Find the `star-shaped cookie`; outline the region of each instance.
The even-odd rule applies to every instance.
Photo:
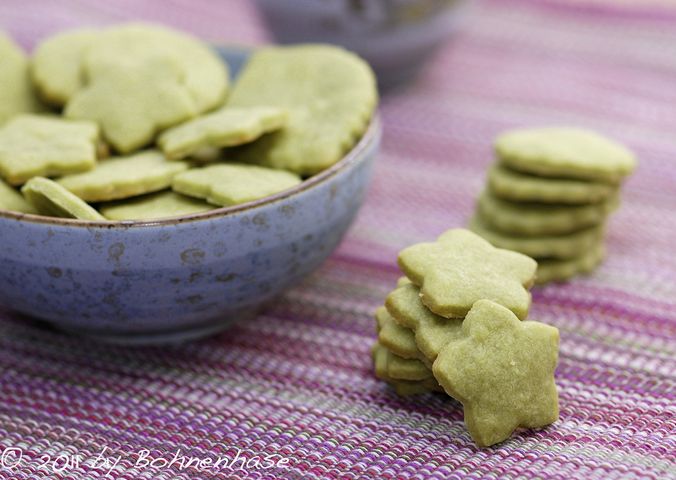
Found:
[[[513,313],[504,307],[488,300],[477,301],[464,320],[462,329],[464,338],[447,344],[439,354],[433,366],[433,374],[447,393],[463,403],[465,420],[472,438],[481,446],[489,446],[504,440],[518,427],[539,428],[554,422],[558,417],[558,397],[553,374],[557,364],[559,334],[556,328],[534,321],[519,321]]]
[[[436,314],[448,318],[465,316],[475,302],[482,299],[488,299],[505,306],[522,319],[526,317],[530,305],[531,297],[527,289],[534,283],[537,264],[533,259],[522,254],[507,250],[497,249],[479,236],[465,229],[452,229],[442,234],[436,242],[416,244],[401,251],[398,258],[399,266],[409,279],[420,288],[422,302]]]
[[[420,298],[419,288],[409,283],[400,286],[389,294],[385,303],[388,311],[400,328],[414,332],[414,340],[417,347],[425,356],[427,360],[433,362],[443,347],[449,342],[460,338],[462,334],[462,319],[456,318],[449,319],[435,314],[425,307]]]
[[[10,185],[21,185],[34,176],[56,176],[90,170],[96,165],[96,146],[99,136],[99,129],[95,123],[86,121],[71,121],[56,117],[27,114],[22,114],[13,118],[0,129],[0,174]]]

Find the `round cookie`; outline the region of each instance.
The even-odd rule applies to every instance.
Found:
[[[637,164],[634,154],[623,146],[594,132],[576,128],[558,127],[543,128],[521,129],[509,131],[499,136],[495,143],[495,150],[498,157],[504,164],[516,170],[543,176],[584,179],[611,182],[617,182],[632,172]]]
[[[579,252],[587,250],[603,239],[604,229],[602,225],[594,226],[568,234],[552,235],[523,236],[519,235],[502,233],[491,228],[480,215],[476,215],[470,220],[469,229],[480,235],[496,247],[516,251],[535,258],[549,257],[561,259],[573,258],[579,255]]]
[[[477,209],[483,221],[494,230],[510,234],[525,236],[534,236],[564,234],[573,232],[602,223],[610,212],[616,208],[618,203],[618,197],[614,196],[603,202],[595,204],[579,205],[538,204],[509,202],[496,197],[490,190],[485,190],[478,200]]]
[[[497,196],[503,199],[518,202],[533,202],[567,204],[581,204],[596,203],[607,199],[618,191],[616,186],[603,182],[537,176],[515,171],[496,161],[489,170],[487,180],[490,190]]]
[[[28,60],[23,50],[0,30],[0,126],[16,115],[23,113],[37,112],[43,109],[35,97],[29,76],[29,69]]]
[[[536,283],[540,285],[554,281],[564,281],[582,273],[590,273],[605,259],[606,249],[602,242],[600,242],[576,258],[563,260],[551,259],[539,259],[537,272]]]

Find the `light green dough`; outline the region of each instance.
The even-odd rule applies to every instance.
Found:
[[[537,265],[534,260],[520,253],[496,248],[479,236],[465,229],[453,229],[443,233],[434,243],[421,243],[402,250],[399,255],[398,262],[401,269],[412,282],[420,287],[422,301],[432,312],[445,317],[464,317],[477,300],[490,299],[510,309],[520,318],[526,317],[531,301],[531,296],[527,289],[533,284]]]
[[[401,396],[405,396],[421,394],[437,391],[444,391],[438,383],[431,375],[421,380],[407,380],[395,379],[389,376],[388,371],[388,359],[390,354],[385,347],[376,342],[371,349],[375,372],[378,378],[387,382],[390,386],[394,388],[396,393]]]
[[[287,115],[284,110],[273,107],[255,107],[241,108],[234,107],[222,109],[216,112],[202,116],[167,130],[158,137],[158,145],[169,159],[180,159],[201,151],[206,147],[227,147],[239,145],[251,142],[265,134],[282,128],[286,121]]]
[[[57,217],[99,221],[107,220],[92,207],[57,183],[49,179],[42,177],[34,177],[27,182],[22,188],[22,192],[25,197],[37,210],[40,214]]]
[[[327,168],[343,157],[366,130],[377,104],[377,92],[374,74],[366,62],[355,55],[341,48],[325,45],[302,45],[289,47],[269,47],[258,50],[252,57],[239,77],[227,102],[230,107],[271,106],[288,110],[288,122],[285,128],[238,150],[234,160],[255,163],[276,168],[288,169],[302,175],[311,175]]]
[[[387,311],[399,325],[414,332],[414,338],[416,346],[425,356],[428,362],[434,362],[442,348],[448,343],[461,337],[462,319],[456,318],[450,319],[436,315],[426,308],[421,300],[419,288],[412,284],[408,284],[399,287],[389,294],[386,300]]]
[[[215,208],[206,202],[169,191],[166,191],[132,198],[125,200],[114,202],[100,206],[100,210],[104,217],[110,220],[144,220],[164,218],[185,215],[207,211]]]
[[[413,330],[399,325],[389,313],[385,307],[379,307],[376,311],[376,318],[379,343],[398,356],[407,359],[425,360],[425,358],[417,347]]]
[[[600,203],[583,205],[565,205],[521,203],[509,202],[498,198],[489,191],[484,191],[478,200],[477,209],[483,221],[494,230],[506,233],[525,236],[534,236],[564,234],[571,233],[586,228],[599,225],[605,221],[609,213],[616,209],[618,204],[618,197],[614,196]]]
[[[28,202],[25,199],[19,192],[0,179],[0,210],[5,210],[24,213],[37,213],[37,210]]]
[[[558,396],[553,374],[557,365],[559,334],[556,328],[534,321],[521,321],[509,310],[488,300],[481,300],[474,305],[463,322],[463,339],[446,344],[433,364],[434,375],[446,392],[463,403],[465,422],[472,437],[479,446],[489,446],[507,439],[517,427],[541,428],[558,420]]]
[[[24,51],[0,30],[0,127],[15,116],[22,113],[38,112],[43,109],[35,96],[29,77],[29,64]]]
[[[96,163],[96,146],[100,135],[96,123],[83,121],[70,121],[59,118],[29,114],[24,114],[15,117],[0,129],[0,175],[11,185],[21,185],[33,176],[55,176],[92,169]]]
[[[252,165],[242,164],[217,164],[201,168],[195,168],[177,175],[174,179],[172,187],[177,192],[198,198],[202,198],[215,205],[226,206],[239,204],[254,201],[281,192],[302,182],[299,176],[290,172]]]
[[[602,242],[597,242],[597,244],[590,247],[577,257],[563,260],[555,259],[546,259],[538,260],[538,266],[536,283],[540,285],[555,281],[565,281],[579,274],[585,274],[590,273],[602,262],[605,257],[606,252],[605,247]]]
[[[496,154],[503,163],[516,170],[538,175],[568,178],[576,178],[612,182],[618,182],[623,177],[632,173],[636,165],[635,155],[625,147],[594,132],[576,128],[556,127],[543,128],[521,129],[506,132],[498,137],[495,143]]]
[[[560,259],[567,259],[579,256],[580,252],[587,250],[603,240],[604,225],[591,227],[568,234],[527,236],[503,233],[495,230],[482,219],[481,215],[475,215],[470,222],[469,228],[496,247],[516,251],[534,258],[550,257]]]
[[[96,168],[88,172],[67,176],[60,178],[57,182],[85,201],[94,202],[122,199],[138,195],[164,190],[170,186],[175,175],[188,169],[188,164],[184,162],[167,161],[165,157],[157,150],[149,150],[125,157],[113,157],[99,163]]]
[[[101,76],[73,95],[63,112],[67,118],[92,120],[98,122],[101,127],[106,140],[120,153],[129,153],[150,143],[158,131],[193,117],[197,114],[192,101],[184,87],[180,82],[180,70],[167,61],[155,61],[137,67],[124,70],[112,68],[107,74]]]
[[[97,34],[89,47],[84,50],[81,67],[86,84],[72,95],[63,111],[67,117],[91,119],[100,123],[105,137],[118,152],[127,153],[149,144],[160,131],[222,105],[228,86],[227,68],[217,55],[204,44],[185,34],[155,25],[145,24],[128,24],[107,29]]]
[[[82,68],[82,62],[85,52],[91,45],[96,37],[98,31],[90,28],[83,28],[64,32],[48,38],[38,45],[31,60],[31,76],[37,90],[43,100],[55,106],[63,106],[79,90],[84,86],[84,78]]]
[[[519,172],[508,168],[496,162],[488,171],[488,184],[491,191],[499,198],[516,202],[535,202],[561,204],[581,204],[596,203],[607,199],[617,193],[618,187],[609,183],[572,179],[541,177]]]

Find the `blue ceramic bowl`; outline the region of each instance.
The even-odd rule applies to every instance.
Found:
[[[352,151],[332,167],[289,190],[258,201],[187,216],[154,221],[90,222],[0,211],[0,307],[50,322],[58,327],[112,341],[131,343],[150,343],[197,337],[220,330],[232,322],[255,313],[262,305],[317,268],[338,244],[358,211],[368,183],[372,163],[379,147],[380,125],[375,117],[366,133]],[[244,60],[242,51],[221,52],[235,72]]]
[[[283,43],[323,42],[341,45],[365,58],[376,71],[380,87],[387,89],[405,84],[420,70],[425,63],[454,31],[468,2],[464,0],[385,0],[381,1],[363,0],[255,0],[262,18],[276,41]]]

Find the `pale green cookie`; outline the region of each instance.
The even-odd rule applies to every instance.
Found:
[[[422,361],[415,359],[406,359],[395,354],[388,350],[387,351],[387,373],[389,378],[397,380],[422,380],[430,378],[433,376],[430,367],[427,367]]]
[[[130,24],[107,29],[96,35],[89,47],[85,49],[81,67],[86,84],[71,96],[63,112],[67,117],[92,119],[100,123],[105,137],[118,152],[127,153],[144,146],[152,141],[158,132],[221,105],[224,100],[228,83],[227,68],[220,58],[205,45],[188,35],[159,26],[144,24]]]
[[[568,234],[527,236],[503,233],[492,228],[484,221],[480,215],[475,215],[470,221],[469,228],[487,240],[496,247],[520,252],[534,258],[550,257],[561,259],[567,259],[579,256],[580,252],[588,250],[603,239],[604,225],[594,226]]]
[[[16,115],[23,113],[36,112],[42,109],[34,94],[29,75],[28,59],[22,49],[8,37],[0,31],[0,126]]]
[[[28,202],[25,199],[19,192],[12,187],[0,179],[0,210],[5,210],[24,213],[37,213],[36,209]]]
[[[135,197],[121,201],[111,203],[100,206],[100,211],[108,220],[138,220],[155,219],[185,215],[207,211],[213,209],[213,206],[200,200],[182,195],[169,191]]]
[[[172,187],[177,192],[198,198],[202,198],[215,205],[226,206],[240,204],[260,199],[275,194],[299,184],[301,180],[299,176],[290,172],[252,165],[240,164],[217,164],[201,168],[192,169],[177,175],[174,179]]]
[[[429,362],[433,362],[441,350],[447,343],[457,340],[461,335],[462,319],[456,318],[450,319],[436,315],[426,308],[421,300],[418,287],[412,284],[408,284],[399,287],[389,294],[385,304],[389,313],[399,325],[413,331],[416,346],[425,356]]]
[[[380,344],[395,354],[406,359],[416,359],[421,360],[425,358],[417,347],[413,331],[400,325],[395,322],[394,318],[390,315],[385,307],[379,307],[376,311],[376,317],[378,337]]]
[[[585,181],[585,180],[542,177],[519,172],[508,168],[496,162],[488,171],[488,184],[492,192],[498,197],[516,202],[534,202],[562,204],[581,204],[596,203],[607,199],[616,193],[618,187],[604,182]]]
[[[291,170],[302,175],[311,175],[327,168],[343,157],[366,130],[377,103],[377,92],[375,78],[368,64],[354,54],[340,48],[326,45],[303,45],[288,47],[269,47],[258,50],[252,57],[239,77],[228,99],[229,107],[269,106],[278,107],[288,111],[288,122],[284,129],[239,149],[234,160],[256,163],[271,167]]]
[[[464,338],[447,344],[442,350],[433,365],[434,375],[446,392],[463,403],[465,422],[472,437],[479,446],[489,446],[507,439],[516,428],[541,428],[558,420],[558,396],[553,374],[557,365],[559,334],[556,328],[534,321],[521,321],[509,310],[488,300],[481,300],[476,303],[465,318],[462,328]]]
[[[241,108],[234,107],[222,109],[218,111],[195,119],[169,129],[162,133],[158,139],[158,145],[169,159],[179,159],[201,151],[206,147],[229,147],[251,142],[264,134],[283,128],[287,117],[285,110],[273,107],[255,107]]]
[[[600,240],[597,244],[584,251],[578,257],[564,260],[552,259],[539,259],[536,280],[536,284],[543,284],[554,281],[565,281],[579,274],[591,273],[604,259],[606,253],[604,244]]]
[[[81,28],[64,32],[48,38],[38,45],[31,60],[31,75],[35,86],[42,99],[51,104],[62,107],[84,84],[84,78],[82,68],[82,61],[85,52],[93,42],[98,32],[88,28]]]
[[[127,153],[140,148],[150,143],[158,131],[195,116],[197,112],[191,99],[180,80],[180,69],[165,60],[154,59],[146,64],[124,70],[111,68],[105,75],[100,75],[84,88],[75,93],[67,104],[63,114],[68,118],[92,120],[98,122],[106,139],[118,152]]]
[[[529,236],[564,234],[573,232],[603,223],[610,212],[617,208],[618,202],[618,197],[614,196],[600,203],[583,205],[553,205],[509,202],[498,198],[489,191],[484,191],[478,201],[477,208],[482,220],[494,230],[516,235]]]
[[[15,117],[0,129],[0,175],[11,185],[21,185],[33,176],[55,176],[92,169],[96,163],[96,151],[99,131],[95,123],[82,121],[69,121],[60,118],[26,114]]]
[[[623,177],[632,173],[636,165],[634,154],[623,146],[596,133],[582,129],[549,127],[545,128],[520,129],[507,132],[499,136],[495,143],[495,150],[500,160],[513,169],[538,175],[569,178],[576,178],[612,182],[618,182]]]
[[[37,209],[40,214],[51,216],[66,218],[73,218],[85,220],[103,221],[107,220],[92,207],[57,183],[44,177],[34,177],[27,182],[22,188],[22,192],[26,199]]]
[[[434,391],[443,392],[443,390],[434,377],[430,376],[422,380],[403,380],[391,378],[388,374],[388,357],[389,353],[385,347],[376,342],[371,349],[375,372],[378,378],[385,381],[394,388],[396,393],[401,396],[406,396],[427,393]]]
[[[57,182],[87,202],[95,202],[121,199],[154,192],[168,188],[171,184],[174,176],[188,168],[188,164],[184,162],[170,162],[157,150],[150,150],[126,157],[116,157],[100,162],[95,169],[84,173],[66,176]]]
[[[520,253],[496,248],[479,236],[465,229],[453,229],[443,233],[434,243],[423,243],[411,246],[400,252],[398,262],[401,269],[412,282],[420,287],[422,302],[436,314],[446,317],[464,317],[476,301],[482,299],[490,299],[510,309],[520,318],[526,317],[531,301],[531,296],[527,289],[533,284],[537,265],[534,260]]]

